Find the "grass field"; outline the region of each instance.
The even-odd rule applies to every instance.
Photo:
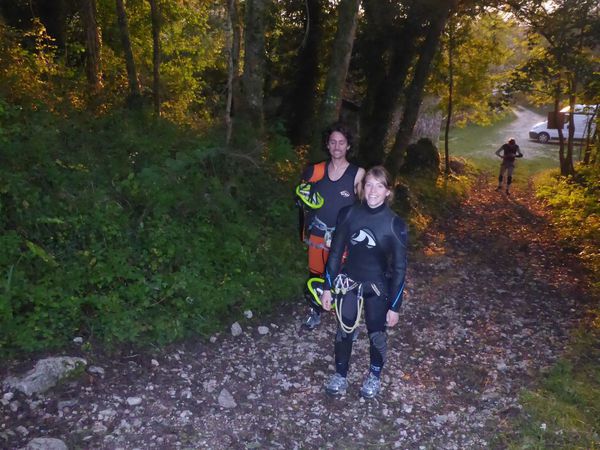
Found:
[[[514,181],[517,186],[524,185],[529,177],[541,171],[558,168],[559,164],[558,154],[559,148],[557,142],[542,144],[530,140],[528,136],[529,129],[536,123],[545,120],[545,116],[531,109],[519,106],[514,108],[505,118],[489,126],[470,125],[466,127],[451,129],[449,143],[451,155],[467,158],[480,169],[491,172],[495,175],[499,167],[500,159],[493,153],[510,137],[514,137],[519,145],[524,155],[522,159],[517,160],[514,176]],[[580,146],[576,144],[575,151],[575,161],[579,161]],[[440,154],[444,152],[444,141],[442,138],[439,143]]]

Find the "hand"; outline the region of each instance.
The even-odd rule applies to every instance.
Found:
[[[393,327],[398,323],[399,319],[399,313],[395,312],[391,310],[388,310],[386,317],[386,325],[389,327]]]
[[[324,290],[320,298],[322,305],[323,309],[326,311],[330,311],[331,309],[332,298],[331,291],[329,290]]]

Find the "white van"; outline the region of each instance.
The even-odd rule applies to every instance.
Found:
[[[600,105],[583,105],[577,104],[574,109],[574,139],[585,139],[588,135],[589,126],[591,129],[591,134],[593,134],[595,129],[595,122],[600,112]],[[558,139],[558,129],[549,129],[547,121],[536,123],[529,132],[530,139],[536,140],[541,143],[546,143],[551,139]],[[568,106],[560,110],[561,113],[565,113],[565,118],[563,128],[563,135],[566,140],[568,136],[569,113],[570,109]]]

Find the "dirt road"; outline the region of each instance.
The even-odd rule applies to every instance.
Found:
[[[133,354],[110,359],[97,356],[90,363],[103,369],[79,378],[37,398],[14,397],[18,404],[0,405],[0,448],[19,448],[36,436],[60,437],[72,449],[390,449],[477,449],[498,444],[494,437],[507,426],[509,418],[520,412],[518,394],[558,357],[578,316],[585,293],[576,258],[559,248],[544,213],[526,191],[516,190],[511,198],[492,191],[493,181],[482,178],[457,213],[427,230],[418,249],[411,253],[406,295],[399,326],[389,331],[389,358],[383,374],[383,391],[377,399],[366,401],[357,393],[367,369],[368,347],[364,329],[355,347],[348,394],[341,398],[329,398],[321,387],[333,369],[334,317],[328,317],[315,332],[302,333],[299,327],[304,310],[301,300],[292,301],[271,318],[256,317],[242,323],[243,333],[235,337],[226,331],[209,342],[191,342],[150,354]]]

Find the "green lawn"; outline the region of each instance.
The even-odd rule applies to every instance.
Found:
[[[449,142],[451,155],[467,158],[479,168],[495,175],[499,167],[500,161],[493,153],[510,137],[514,137],[525,156],[517,161],[514,177],[515,185],[522,185],[532,175],[544,170],[558,168],[559,164],[557,143],[542,144],[529,140],[528,133],[529,129],[536,123],[544,120],[544,115],[531,109],[523,107],[515,107],[511,113],[501,120],[489,126],[470,125],[463,128],[451,128]],[[575,154],[575,161],[579,160],[580,147],[576,143]],[[439,145],[439,150],[443,155],[444,145],[443,135]]]

